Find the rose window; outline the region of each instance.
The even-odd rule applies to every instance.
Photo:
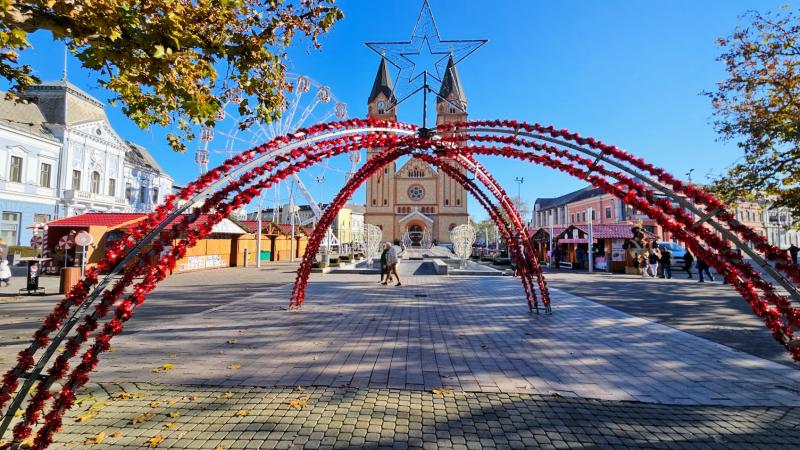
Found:
[[[424,196],[424,190],[422,186],[416,185],[409,187],[408,194],[409,198],[416,201],[421,200]]]

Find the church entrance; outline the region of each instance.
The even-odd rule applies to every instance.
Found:
[[[417,224],[413,224],[408,227],[408,236],[411,242],[411,247],[421,247],[422,240],[424,235],[424,231],[422,227]]]

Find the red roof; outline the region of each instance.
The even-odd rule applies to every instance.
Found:
[[[143,213],[86,213],[79,215],[55,220],[46,224],[50,227],[78,227],[101,226],[112,228],[133,221],[138,221],[147,216]]]

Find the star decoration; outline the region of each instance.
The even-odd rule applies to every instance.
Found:
[[[371,42],[365,43],[368,47],[383,57],[399,70],[394,86],[394,95],[398,100],[398,104],[425,87],[429,88],[435,93],[439,92],[449,58],[451,54],[455,65],[487,42],[487,40],[442,40],[440,36],[429,5],[428,0],[425,0],[409,41],[403,42]]]

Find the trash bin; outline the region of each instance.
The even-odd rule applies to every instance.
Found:
[[[81,279],[81,269],[78,267],[67,267],[61,269],[60,288],[60,293],[65,294],[69,292]]]
[[[271,256],[271,252],[268,250],[262,250],[260,253],[260,257],[261,261],[270,261]]]

